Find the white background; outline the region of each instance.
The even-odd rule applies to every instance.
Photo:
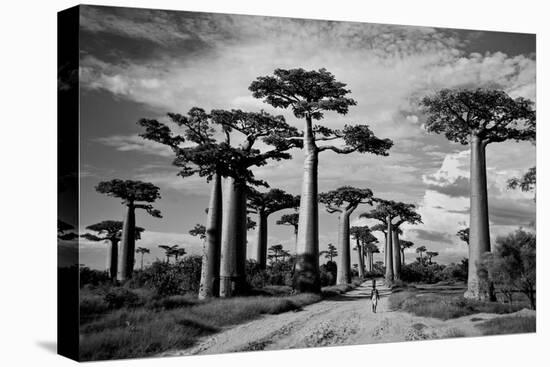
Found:
[[[56,324],[56,40],[56,12],[76,4],[72,1],[8,1],[2,2],[0,42],[0,142],[2,208],[1,212],[0,309],[0,365],[66,366],[75,363],[55,354]],[[150,0],[113,1],[93,2],[97,4],[234,13],[342,20],[537,33],[538,171],[537,213],[538,227],[538,311],[536,335],[491,337],[287,351],[243,353],[229,355],[102,362],[117,366],[211,366],[223,364],[227,366],[285,366],[303,365],[342,366],[408,365],[478,366],[482,364],[504,366],[543,365],[550,345],[548,306],[548,269],[542,259],[548,258],[547,237],[544,231],[547,215],[540,209],[548,206],[546,191],[547,166],[544,157],[549,155],[543,144],[549,135],[544,121],[548,119],[548,94],[550,59],[550,26],[545,1],[516,0],[484,1],[480,0],[440,1],[354,1],[341,0],[324,3],[317,1],[190,0],[186,1]]]

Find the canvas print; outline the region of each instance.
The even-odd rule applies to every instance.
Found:
[[[83,361],[288,349],[536,332],[536,175],[535,34],[270,17],[81,5],[59,13],[58,77],[59,183],[58,254],[59,290],[59,353]]]

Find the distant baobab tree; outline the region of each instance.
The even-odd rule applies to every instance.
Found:
[[[286,256],[289,256],[289,252],[285,251],[282,244],[277,244],[279,245],[273,245],[268,249],[269,253],[268,257],[275,263],[279,261],[279,258],[283,258],[283,262]]]
[[[488,296],[482,289],[478,273],[478,265],[481,261],[483,254],[491,250],[488,211],[486,167],[486,148],[488,144],[512,140],[535,140],[536,113],[532,101],[520,97],[513,99],[503,91],[479,88],[474,90],[464,89],[444,89],[431,96],[424,97],[421,102],[421,106],[427,117],[425,127],[427,131],[444,134],[448,139],[470,147],[471,160],[470,167],[470,223],[468,287],[464,297],[478,299],[484,299]]]
[[[416,253],[420,254],[419,255],[420,263],[424,262],[423,261],[423,253],[427,251],[426,247],[424,246],[420,246],[416,248]]]
[[[370,272],[374,271],[374,262],[373,255],[376,253],[380,253],[380,250],[376,244],[378,241],[373,235],[374,239],[369,242],[367,242],[363,245],[364,251],[366,255],[366,269],[369,273]]]
[[[427,251],[426,253],[426,257],[428,260],[428,264],[432,265],[432,258],[437,256],[440,254],[437,252],[431,251]]]
[[[400,240],[399,243],[400,244],[401,260],[402,265],[405,265],[405,249],[410,248],[414,246],[414,244],[412,241],[404,240]]]
[[[143,209],[152,216],[158,218],[162,217],[160,211],[156,209],[150,204],[161,198],[159,188],[151,183],[139,181],[112,179],[114,180],[100,182],[96,187],[96,191],[114,197],[123,199],[123,203],[126,207],[126,215],[123,224],[121,239],[121,244],[118,262],[118,271],[117,280],[124,281],[132,277],[134,264],[135,242],[136,225],[135,224],[135,209]]]
[[[140,269],[143,270],[143,266],[144,254],[148,254],[150,253],[150,249],[143,247],[138,247],[135,252],[141,254],[141,265]]]
[[[294,231],[295,239],[295,243],[297,240],[298,230],[299,214],[297,213],[293,213],[291,214],[286,214],[282,215],[280,219],[275,223],[278,225],[288,225],[293,227]]]
[[[159,245],[158,247],[164,250],[165,252],[166,259],[166,263],[169,263],[170,261],[170,257],[176,256],[175,255],[175,251],[178,249],[179,245]]]
[[[367,125],[347,125],[341,130],[332,129],[321,125],[313,125],[314,120],[318,121],[323,118],[325,112],[330,111],[345,115],[350,107],[357,103],[347,96],[350,92],[344,83],[336,81],[334,76],[325,69],[307,71],[301,68],[294,69],[276,69],[272,75],[259,77],[251,83],[249,89],[253,95],[276,108],[291,108],[296,118],[304,119],[304,126],[301,133],[292,138],[304,144],[305,156],[300,206],[297,248],[297,261],[294,288],[299,291],[320,292],[319,263],[318,192],[318,156],[321,151],[332,151],[339,154],[348,154],[354,152],[388,155],[387,151],[393,144],[391,140],[377,138]],[[317,145],[320,141],[342,141],[341,145]]]
[[[370,260],[368,253],[368,244],[377,242],[377,238],[373,236],[369,227],[365,225],[366,226],[354,226],[350,228],[350,235],[355,239],[356,243],[355,250],[357,251],[358,259],[358,266],[359,276],[364,279],[365,273],[365,256],[368,264]],[[366,267],[373,268],[369,263]]]
[[[369,188],[361,189],[349,186],[343,186],[337,189],[319,194],[319,201],[326,206],[327,213],[339,213],[338,238],[338,250],[340,254],[337,272],[337,284],[346,284],[351,283],[350,252],[350,216],[360,204],[372,204],[372,199],[373,193]]]
[[[107,254],[107,264],[111,280],[116,280],[117,276],[118,258],[118,244],[121,239],[123,226],[123,222],[121,221],[106,220],[86,227],[86,229],[97,233],[96,234],[86,233],[80,236],[90,241],[105,241],[109,243],[109,248]],[[134,236],[135,240],[139,240],[144,229],[136,226]]]
[[[333,258],[338,256],[338,252],[336,247],[333,244],[329,243],[327,247],[327,250],[320,251],[318,255],[322,256],[324,255],[326,259],[328,259],[331,263],[333,260]]]
[[[248,194],[248,204],[249,212],[254,213],[258,215],[258,227],[257,231],[258,235],[257,240],[257,248],[256,259],[261,269],[266,269],[268,230],[268,219],[269,215],[281,210],[289,208],[297,208],[299,205],[299,197],[291,195],[280,189],[272,189],[267,192],[259,192],[253,188],[249,188],[250,192]]]
[[[415,210],[415,205],[401,202],[397,202],[390,200],[377,199],[378,204],[375,209],[360,215],[361,218],[369,218],[379,220],[386,228],[385,234],[386,238],[385,254],[386,260],[386,272],[385,276],[387,282],[392,282],[400,279],[401,271],[401,249],[398,236],[401,231],[400,227],[403,223],[407,222],[412,224],[421,223],[421,217]]]

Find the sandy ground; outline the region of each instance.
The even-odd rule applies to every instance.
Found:
[[[372,313],[370,299],[371,281],[367,281],[357,288],[341,296],[325,300],[305,307],[300,311],[283,313],[278,315],[268,315],[256,320],[230,328],[205,338],[189,349],[165,352],[161,356],[169,356],[224,353],[231,352],[296,348],[406,341],[468,336],[480,336],[481,332],[475,327],[476,323],[500,316],[492,314],[476,314],[446,321],[430,318],[417,317],[411,314],[389,310],[387,297],[390,293],[389,289],[381,285],[381,281],[377,282],[381,298],[378,307],[378,313]]]

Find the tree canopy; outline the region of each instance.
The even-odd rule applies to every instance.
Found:
[[[464,229],[460,229],[457,233],[457,236],[463,241],[467,244],[469,245],[469,235],[470,229],[468,228],[462,228]]]
[[[193,236],[197,236],[201,239],[204,240],[206,237],[206,228],[204,225],[200,224],[196,224],[195,227],[190,230],[189,229],[189,234],[191,234]]]
[[[300,203],[300,197],[287,193],[283,190],[274,188],[266,192],[260,192],[250,187],[247,195],[248,207],[254,213],[269,215],[280,210],[291,208],[297,208]]]
[[[336,248],[333,244],[329,243],[327,247],[327,250],[324,250],[319,252],[319,256],[321,256],[325,255],[325,258],[330,260],[331,262],[333,258],[338,256],[338,252]]]
[[[484,143],[501,142],[509,139],[518,140],[535,140],[536,115],[532,101],[519,97],[514,99],[504,92],[505,91],[479,88],[477,89],[444,89],[431,96],[424,97],[421,102],[421,106],[427,117],[425,125],[427,131],[443,134],[450,140],[463,144],[469,144],[471,133],[482,139]]]
[[[292,157],[285,151],[302,144],[298,141],[285,139],[286,137],[298,134],[297,129],[287,124],[282,116],[273,116],[263,111],[257,113],[238,110],[212,110],[210,114],[197,107],[192,107],[186,115],[167,113],[170,120],[179,127],[184,129],[183,135],[175,135],[167,125],[151,119],[142,119],[137,122],[146,130],[139,136],[166,145],[172,148],[176,156],[172,164],[180,168],[179,176],[186,177],[197,174],[209,180],[216,174],[226,177],[234,177],[253,185],[261,185],[268,186],[266,182],[256,179],[249,167],[254,166],[263,166],[270,160],[288,159]],[[244,143],[239,146],[232,146],[232,132],[237,132],[244,135]],[[253,146],[259,139],[272,148],[263,152]],[[194,143],[183,145],[184,141]]]
[[[360,189],[349,186],[343,186],[338,189],[319,194],[319,201],[325,205],[329,213],[340,212],[351,210],[353,210],[361,204],[372,204],[373,200],[373,192],[369,189]]]
[[[152,183],[130,180],[113,179],[113,180],[100,182],[95,188],[99,193],[123,199],[125,204],[132,204],[134,207],[144,209],[152,216],[160,218],[162,217],[160,211],[149,204],[138,204],[141,202],[151,203],[161,198],[160,193],[160,189]]]
[[[95,235],[88,233],[83,234],[81,237],[91,241],[119,240],[120,240],[123,226],[123,222],[121,221],[106,220],[86,227],[89,230],[98,233]],[[144,228],[138,227],[136,225],[135,232],[135,239],[137,240],[141,239],[141,235],[144,231]]]
[[[389,214],[393,226],[397,227],[406,222],[412,224],[422,223],[421,216],[416,211],[416,206],[413,204],[409,204],[401,202],[398,202],[391,200],[376,199],[377,205],[371,212],[362,213],[359,218],[368,218],[375,219],[381,222],[382,224],[387,225],[387,218]],[[397,218],[399,219],[395,222],[392,221]]]
[[[508,180],[507,184],[509,189],[515,189],[519,187],[522,191],[527,192],[534,190],[536,185],[536,167],[531,167],[522,177],[518,178],[513,178]]]
[[[301,68],[289,69],[283,69],[277,68],[271,76],[258,77],[249,87],[255,98],[263,99],[267,103],[277,108],[286,108],[291,107],[295,116],[299,118],[304,118],[306,114],[317,120],[323,118],[323,111],[334,111],[341,114],[347,114],[349,106],[357,104],[354,100],[346,96],[350,91],[345,88],[346,84],[336,81],[334,75],[324,69],[307,71]]]
[[[286,214],[282,215],[280,219],[276,221],[277,226],[278,225],[289,225],[294,227],[294,231],[296,234],[298,230],[299,214],[300,213],[292,213],[290,214]]]
[[[365,245],[371,243],[377,243],[378,241],[376,237],[372,234],[371,229],[367,226],[352,226],[350,229],[350,235],[360,242],[361,245]]]

